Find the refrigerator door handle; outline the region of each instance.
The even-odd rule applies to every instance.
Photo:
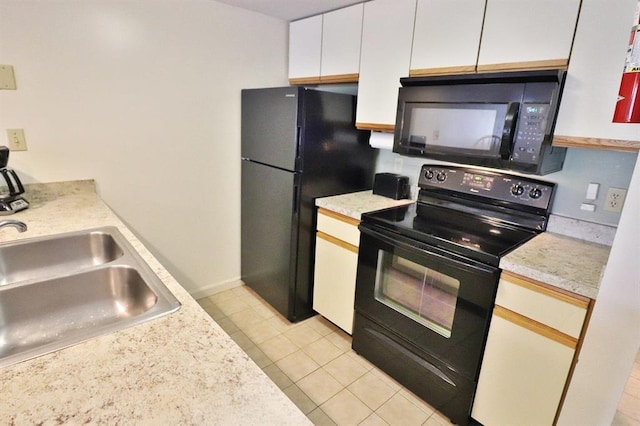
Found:
[[[299,210],[299,197],[298,193],[299,189],[298,178],[299,178],[296,174],[293,190],[293,196],[292,200],[293,204],[292,206],[292,210],[294,217],[297,217]]]
[[[300,170],[302,166],[301,163],[301,158],[303,154],[301,151],[302,149],[302,143],[301,136],[302,130],[301,126],[297,126],[296,135],[296,160],[295,169],[296,171]]]

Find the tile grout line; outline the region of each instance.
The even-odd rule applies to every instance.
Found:
[[[216,302],[209,298],[199,299],[207,301],[210,303],[203,303],[203,307],[220,326],[220,323],[227,324],[225,329],[221,324],[221,328],[233,338],[232,334],[236,335],[240,334],[242,338],[247,340],[252,344],[246,348],[243,347],[245,342],[237,343],[257,365],[256,360],[246,351],[254,347],[261,351],[270,362],[263,367],[259,367],[273,380],[265,370],[272,366],[278,369],[290,382],[285,386],[281,387],[276,383],[281,390],[290,389],[295,385],[298,390],[312,402],[315,408],[308,410],[305,414],[306,416],[319,409],[328,417],[331,418],[321,407],[334,397],[341,392],[346,391],[363,404],[371,413],[365,417],[365,420],[375,413],[381,420],[383,418],[376,412],[396,396],[402,397],[404,399],[427,416],[427,420],[432,417],[435,411],[430,414],[421,407],[401,393],[404,388],[400,386],[398,389],[393,389],[393,393],[381,403],[377,409],[373,409],[358,397],[349,387],[367,374],[371,373],[375,375],[377,379],[389,386],[382,377],[373,373],[375,366],[366,366],[359,360],[352,357],[352,349],[345,350],[326,338],[332,334],[342,332],[338,328],[332,325],[332,330],[324,335],[319,333],[320,338],[313,341],[305,345],[301,346],[294,342],[293,343],[298,349],[294,352],[284,357],[285,358],[293,353],[300,352],[308,356],[303,349],[320,340],[325,339],[342,353],[323,365],[316,363],[319,366],[295,381],[284,371],[278,366],[276,361],[269,357],[259,346],[270,339],[257,343],[248,336],[243,328],[233,320],[230,316],[251,309],[255,311],[254,307],[260,305],[244,302],[243,297],[258,297],[251,294],[243,295],[239,295],[233,292],[233,295],[221,295],[216,298],[221,302],[227,302],[231,299],[236,298],[242,300],[245,308],[238,310],[233,310],[233,312],[226,313],[218,306]],[[340,384],[341,388],[322,403],[318,405],[306,392],[299,387],[298,383],[302,380],[322,368],[326,373]],[[345,357],[357,364],[365,371],[345,385],[328,370],[324,367],[341,357]],[[306,320],[299,323],[289,325],[285,331],[280,331],[274,338],[281,336],[286,338],[285,333],[298,328],[304,324]],[[236,330],[230,334],[227,330],[232,325]],[[209,312],[210,309],[216,311],[216,317]],[[305,411],[302,407],[298,407],[301,411]],[[232,289],[222,293],[232,292]],[[227,323],[226,318],[231,324]],[[291,400],[296,404],[296,401]],[[314,328],[309,326],[312,330]],[[274,313],[274,316],[278,315]]]

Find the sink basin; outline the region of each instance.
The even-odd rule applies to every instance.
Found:
[[[63,274],[70,270],[80,270],[93,266],[104,264],[123,256],[123,250],[114,239],[112,235],[104,230],[96,230],[88,232],[76,232],[58,237],[18,241],[11,244],[0,246],[0,285],[42,277],[48,277]]]
[[[151,320],[179,309],[180,303],[165,286],[115,227],[105,227],[55,236],[38,238],[0,245],[0,270],[10,277],[0,288],[0,367],[9,365],[61,349],[97,336],[113,332]],[[49,257],[47,250],[54,250]]]

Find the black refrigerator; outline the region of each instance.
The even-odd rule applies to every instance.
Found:
[[[275,88],[242,90],[241,161],[241,280],[292,322],[301,320],[313,315],[312,303],[316,221],[315,198],[372,188],[374,161],[374,151],[368,144],[369,131],[355,130],[355,96],[298,87]]]

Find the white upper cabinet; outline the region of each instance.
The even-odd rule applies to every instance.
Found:
[[[319,15],[289,23],[289,81],[293,84],[299,84],[319,82],[320,76],[322,40],[322,26],[323,16]]]
[[[485,6],[485,1],[475,0],[418,0],[416,13],[410,75],[414,76],[459,73],[470,73],[475,71]]]
[[[478,71],[518,69],[551,68],[566,67],[570,56],[573,37],[581,0],[487,0],[487,5],[478,62]],[[595,33],[601,34],[602,29],[597,26],[590,29]]]
[[[416,4],[416,0],[374,0],[364,4],[364,14],[356,123],[358,128],[367,129],[393,131],[395,125],[398,91],[400,86],[399,79],[408,76],[410,64]]]
[[[640,148],[640,124],[612,123],[613,116],[616,104],[635,11],[638,4],[637,0],[618,0],[609,2],[600,0],[583,0],[580,18],[576,33],[574,45],[554,134],[554,145],[599,148],[609,148],[636,151]]]
[[[321,70],[320,74],[322,82],[353,82],[358,80],[360,61],[360,53],[364,4],[362,3],[323,14],[322,39]]]

